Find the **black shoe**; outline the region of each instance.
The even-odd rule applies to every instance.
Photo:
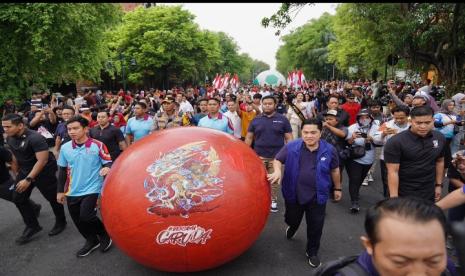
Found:
[[[355,214],[356,212],[357,214],[360,210],[360,207],[358,202],[352,202],[352,207],[351,205],[350,211]]]
[[[67,224],[66,221],[64,222],[56,222],[54,226],[50,231],[48,234],[49,236],[53,236],[57,235],[63,231],[66,227]]]
[[[37,219],[40,215],[41,207],[43,207],[39,204],[35,204],[34,202],[33,206],[33,210],[36,217]]]
[[[100,247],[100,243],[98,240],[93,242],[94,241],[91,241],[87,240],[86,243],[83,248],[80,249],[77,253],[77,257],[83,257],[88,256],[88,255],[99,247]]]
[[[314,255],[316,256],[312,256],[308,257],[308,262],[310,266],[314,268],[318,268],[321,264],[320,260],[319,260],[318,256]]]
[[[104,253],[105,252],[107,252],[110,248],[112,244],[112,240],[108,234],[107,234],[103,236],[99,236],[100,244],[100,251]]]
[[[42,230],[42,226],[38,226],[33,228],[28,227],[24,230],[22,236],[18,237],[15,242],[19,245],[22,245],[27,243],[31,241],[34,235]]]
[[[297,229],[293,230],[295,229],[292,229],[289,225],[286,230],[286,237],[289,241],[291,239],[295,236]]]

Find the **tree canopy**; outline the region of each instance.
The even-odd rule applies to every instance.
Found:
[[[326,12],[318,19],[311,20],[310,22],[298,28],[293,32],[283,37],[284,44],[278,50],[276,55],[277,61],[277,69],[281,72],[286,72],[291,71],[297,68],[302,69],[308,78],[318,78],[323,79],[328,77],[327,70],[331,66],[328,61],[328,56],[329,52],[328,45],[335,39],[332,29],[332,16]]]
[[[121,80],[122,65],[124,64],[125,77],[131,85],[147,85],[148,80],[159,87],[189,83],[198,84],[203,82],[208,75],[210,81],[216,73],[238,73],[241,78],[252,78],[253,68],[263,67],[263,63],[254,60],[244,53],[240,53],[237,43],[227,33],[202,30],[194,21],[194,15],[180,6],[168,6],[158,5],[150,8],[138,7],[134,11],[123,13],[120,4],[48,3],[20,3],[16,4],[0,4],[0,33],[2,40],[0,55],[0,101],[6,97],[25,98],[30,87],[36,87],[39,91],[55,84],[67,83],[82,79],[91,80],[97,83],[108,76]]]
[[[461,3],[346,3],[338,6],[335,16],[329,18],[329,22],[322,20],[329,15],[324,15],[319,19],[311,22],[297,29],[294,33],[284,37],[285,45],[281,47],[277,54],[279,70],[300,65],[305,68],[304,62],[300,60],[299,52],[315,53],[312,62],[319,63],[320,59],[330,63],[335,63],[338,69],[346,71],[351,67],[357,67],[364,76],[369,77],[373,70],[381,71],[384,66],[387,58],[390,54],[399,56],[410,70],[424,70],[432,66],[438,71],[440,80],[447,85],[449,93],[453,93],[464,84],[465,48],[465,6]],[[291,17],[289,13],[305,4],[301,3],[295,3],[286,4],[275,14],[262,24],[268,27],[272,21],[275,28],[283,28],[288,24]],[[303,43],[312,40],[319,31],[318,26],[321,22],[325,22],[328,33],[332,33],[334,37],[328,45],[324,47],[320,44]]]
[[[0,55],[0,97],[25,97],[26,89],[32,86],[45,87],[52,83],[73,81],[83,78],[94,80],[100,80],[100,69],[107,58],[108,50],[102,38],[106,30],[120,21],[122,14],[120,5],[108,4],[34,3],[19,3],[17,4],[0,4],[0,35],[2,39]]]
[[[238,45],[230,36],[223,32],[214,32],[201,29],[194,21],[195,16],[180,6],[165,6],[161,5],[149,8],[140,7],[124,16],[123,23],[110,34],[109,44],[112,51],[111,63],[115,64],[113,72],[119,72],[121,68],[121,53],[126,57],[124,60],[126,68],[129,68],[128,78],[130,82],[141,85],[149,78],[155,79],[155,83],[161,83],[163,87],[187,83],[196,84],[203,82],[207,76],[211,81],[216,73],[237,73],[244,77],[252,61],[247,54],[240,54]],[[129,67],[131,58],[137,61],[137,66]]]

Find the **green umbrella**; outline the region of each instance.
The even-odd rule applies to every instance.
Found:
[[[286,85],[286,78],[279,72],[275,70],[266,70],[257,75],[257,76],[254,81],[254,84],[260,85],[262,86],[266,84],[271,86]]]

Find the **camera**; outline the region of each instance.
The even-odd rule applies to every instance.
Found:
[[[360,133],[360,136],[363,138],[367,138],[367,133]]]
[[[292,93],[288,93],[287,95],[286,93],[286,100],[288,104],[292,104],[294,99],[295,99],[296,96]]]
[[[390,94],[387,94],[383,95],[383,96],[379,98],[379,100],[382,106],[387,106],[392,99],[391,95]]]

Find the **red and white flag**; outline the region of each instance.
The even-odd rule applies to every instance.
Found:
[[[295,69],[292,73],[293,86],[294,88],[298,88],[298,74],[296,70]]]
[[[217,80],[216,78],[215,86],[214,84],[215,89],[220,89],[222,84],[222,79],[221,75],[218,75]]]
[[[297,72],[297,83],[298,87],[302,87],[303,84],[302,81],[303,74],[302,70],[299,69]]]
[[[212,86],[216,88],[216,84],[217,84],[219,78],[219,74],[217,73],[212,83]]]
[[[291,72],[288,72],[287,85],[287,86],[292,88],[292,77]]]
[[[238,89],[239,85],[239,79],[237,74],[236,72],[230,82],[231,89],[232,88],[235,92]]]
[[[222,82],[220,90],[224,90],[228,88],[229,83],[230,73],[226,73],[222,80]]]

